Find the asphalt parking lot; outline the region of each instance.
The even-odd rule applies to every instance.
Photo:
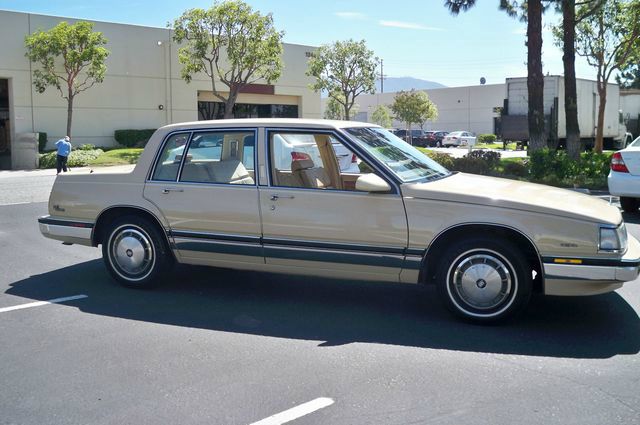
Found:
[[[521,320],[504,326],[478,326],[456,321],[440,305],[432,289],[388,284],[305,278],[185,266],[176,268],[169,284],[152,291],[129,290],[112,283],[103,266],[99,249],[62,245],[39,235],[36,219],[47,211],[46,199],[53,175],[0,175],[0,383],[0,424],[114,424],[119,423],[297,424],[640,424],[640,280],[613,293],[583,298],[536,297]],[[640,238],[640,214],[625,215],[630,233]]]

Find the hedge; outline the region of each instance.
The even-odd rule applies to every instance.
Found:
[[[48,140],[46,132],[39,132],[38,135],[38,146],[39,152],[43,152],[46,148],[47,140]]]
[[[70,167],[80,167],[87,166],[89,162],[97,158],[105,152],[101,149],[85,150],[78,149],[72,151],[69,156],[67,164]],[[40,156],[39,168],[45,169],[46,168],[56,168],[56,158],[57,152],[53,151]]]
[[[495,143],[497,139],[497,136],[493,134],[481,134],[477,136],[477,142],[479,143],[483,143],[488,144]]]
[[[115,140],[120,144],[127,147],[144,147],[150,138],[152,134],[157,130],[153,129],[145,129],[141,130],[129,129],[122,130],[115,130],[114,135]]]

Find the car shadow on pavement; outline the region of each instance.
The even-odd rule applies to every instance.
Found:
[[[479,326],[455,319],[440,305],[433,287],[334,280],[198,267],[178,266],[166,284],[153,290],[137,290],[121,287],[110,279],[100,260],[93,260],[31,277],[11,284],[8,294],[36,300],[44,300],[86,293],[88,298],[64,303],[86,313],[177,326],[291,339],[318,340],[320,346],[332,346],[358,342],[409,346],[436,349],[522,355],[577,358],[607,358],[621,354],[637,354],[640,350],[640,319],[634,309],[617,293],[588,297],[534,297],[527,312],[516,320],[500,326]]]

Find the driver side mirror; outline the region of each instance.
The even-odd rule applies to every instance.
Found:
[[[366,192],[389,192],[391,189],[390,185],[384,180],[380,177],[372,173],[360,175],[356,181],[355,186],[356,190]]]

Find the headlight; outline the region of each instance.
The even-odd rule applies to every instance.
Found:
[[[625,224],[623,222],[621,225],[615,228],[611,227],[600,227],[599,251],[616,252],[624,253],[627,249],[627,233]]]

